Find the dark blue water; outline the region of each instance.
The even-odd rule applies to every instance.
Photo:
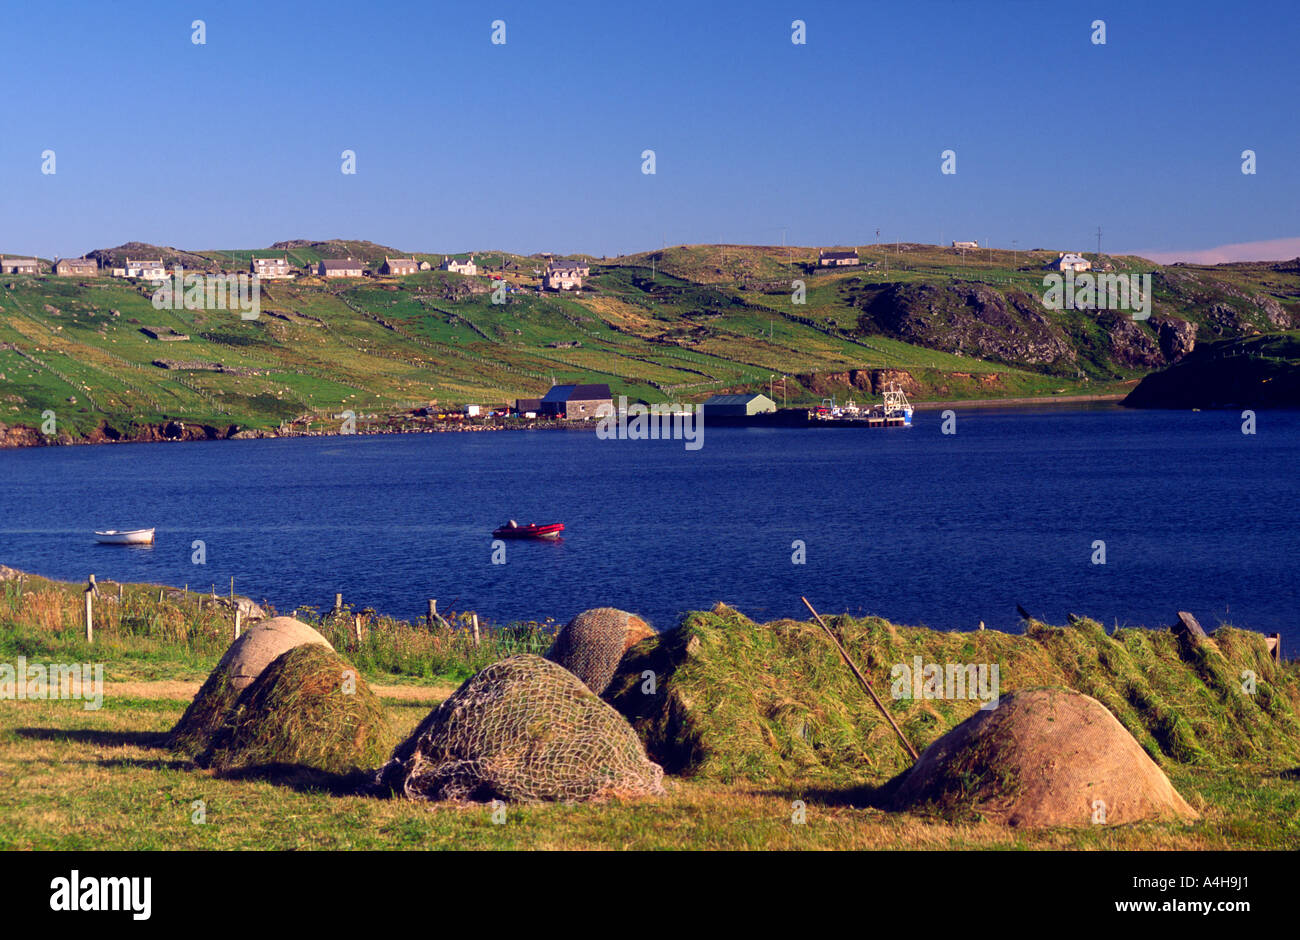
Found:
[[[421,615],[430,596],[444,609],[472,609],[493,620],[566,618],[589,606],[612,605],[640,612],[662,629],[684,612],[724,601],[759,619],[802,615],[801,593],[825,611],[879,614],[899,622],[957,629],[1017,626],[1016,603],[1047,621],[1063,623],[1067,611],[1122,625],[1166,625],[1180,608],[1194,612],[1208,628],[1222,621],[1285,636],[1285,649],[1299,648],[1300,412],[1261,413],[1257,435],[1242,435],[1239,414],[1100,410],[960,413],[956,435],[941,435],[938,414],[921,413],[914,428],[859,431],[708,429],[701,451],[687,451],[680,442],[601,441],[592,433],[555,431],[101,446],[0,452],[0,563],[60,578],[143,580],[225,589],[232,574],[238,591],[286,610],[302,603],[327,607],[337,589],[349,603],[407,617]],[[561,543],[508,543],[506,565],[492,565],[491,529],[508,519],[567,522]],[[157,526],[157,545],[144,550],[95,545],[93,528]],[[206,542],[207,565],[190,563],[195,539]],[[1105,541],[1106,565],[1091,564],[1094,540]],[[792,564],[793,541],[806,544],[806,565]]]

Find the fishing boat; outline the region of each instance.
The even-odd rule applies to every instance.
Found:
[[[885,418],[887,422],[901,422],[902,426],[908,427],[912,426],[913,407],[900,386],[896,383],[891,382],[882,393],[883,401],[881,405],[876,406],[876,413]]]
[[[493,531],[493,538],[510,539],[551,539],[558,538],[565,527],[564,523],[519,525],[515,520],[511,520],[506,524],[499,527]]]
[[[94,531],[97,542],[104,544],[150,544],[154,542],[155,528],[147,529]]]

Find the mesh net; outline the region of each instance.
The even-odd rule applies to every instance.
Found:
[[[502,659],[471,678],[427,717],[377,774],[377,785],[417,800],[487,801],[495,799],[524,802],[555,801],[573,802],[663,794],[661,768],[647,759],[641,743],[626,720],[565,669],[536,655],[524,654]]]
[[[558,634],[553,647],[547,657],[577,676],[597,695],[603,695],[627,650],[642,640],[655,635],[653,630],[637,616],[615,608],[603,607],[584,611],[572,619]]]

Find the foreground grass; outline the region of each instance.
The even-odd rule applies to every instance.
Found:
[[[1156,824],[1075,830],[1018,831],[988,822],[956,824],[865,807],[862,790],[807,791],[789,787],[672,780],[667,798],[623,804],[509,807],[504,825],[493,824],[490,807],[423,804],[336,794],[323,782],[264,777],[221,778],[159,746],[156,738],[181,716],[185,700],[109,697],[99,711],[87,711],[77,702],[0,702],[0,849],[24,849],[598,849],[1294,849],[1300,845],[1300,780],[1243,767],[1228,773],[1175,771],[1174,783],[1203,815],[1194,825]],[[384,699],[395,733],[408,733],[426,713],[431,703]],[[806,824],[792,823],[792,802],[800,798],[806,805]],[[199,799],[206,805],[206,823],[191,821]]]

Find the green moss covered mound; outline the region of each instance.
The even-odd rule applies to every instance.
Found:
[[[997,666],[1000,692],[1044,686],[1074,689],[1095,699],[1111,712],[1158,765],[1197,764],[1219,768],[1247,763],[1279,770],[1300,763],[1300,684],[1295,667],[1272,661],[1261,634],[1221,626],[1209,641],[1193,642],[1167,630],[1123,629],[1111,635],[1090,619],[1062,628],[1031,622],[1024,635],[985,631],[959,633],[898,626],[877,618],[857,618],[829,617],[830,624],[918,751],[974,714],[985,702],[979,698],[915,697],[912,683],[901,683],[894,667],[924,665]],[[913,763],[883,718],[863,692],[820,627],[788,619],[760,625],[721,604],[712,611],[688,614],[680,627],[637,644],[624,659],[604,696],[632,722],[651,756],[669,772],[721,780],[883,782]],[[654,672],[653,688],[644,676]]]

